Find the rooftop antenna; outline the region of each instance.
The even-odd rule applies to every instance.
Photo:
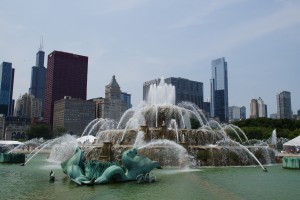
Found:
[[[44,47],[43,42],[43,36],[41,36],[40,41],[39,51],[42,51]]]

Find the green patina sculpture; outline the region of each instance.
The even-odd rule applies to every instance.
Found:
[[[148,158],[142,155],[138,154],[135,148],[123,152],[122,159],[123,167],[114,162],[89,161],[85,161],[85,156],[83,151],[79,146],[72,157],[61,164],[64,173],[68,175],[70,179],[80,185],[83,184],[87,184],[87,185],[108,183],[112,181],[119,182],[130,181],[140,179],[145,177],[149,179],[149,172],[155,168],[161,169],[160,164],[156,161],[152,161]]]

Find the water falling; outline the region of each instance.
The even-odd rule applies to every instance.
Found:
[[[271,143],[272,145],[276,145],[277,143],[277,136],[276,129],[274,129],[272,133],[271,139]]]

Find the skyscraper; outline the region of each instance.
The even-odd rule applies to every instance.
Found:
[[[203,83],[182,78],[178,78],[170,77],[169,78],[165,78],[164,81],[166,84],[170,84],[174,86],[175,88],[175,104],[177,104],[183,101],[187,101],[196,104],[199,108],[203,109]],[[146,100],[150,87],[151,84],[159,84],[161,80],[160,78],[145,82],[143,85],[143,100]]]
[[[260,96],[258,99],[252,99],[250,105],[250,118],[267,117],[267,106],[264,102]]]
[[[122,92],[119,85],[116,80],[115,76],[113,75],[111,80],[109,84],[105,86],[105,98],[98,98],[92,99],[96,104],[96,117],[99,118],[106,118],[113,119],[118,122],[122,116],[125,111],[131,107],[131,95],[126,93]]]
[[[282,119],[292,119],[292,115],[291,100],[291,93],[287,91],[283,91],[278,94],[277,95],[277,118]]]
[[[246,119],[246,108],[247,107],[244,106],[240,107],[240,111],[241,117],[242,120]]]
[[[241,119],[241,108],[237,106],[230,106],[228,107],[229,113],[229,122],[237,121]]]
[[[228,122],[228,85],[227,66],[227,62],[226,62],[224,57],[217,59],[211,61],[211,63],[212,77],[210,81],[211,85],[211,117],[215,118],[219,118],[220,122]]]
[[[36,65],[32,67],[31,76],[31,82],[29,90],[29,94],[33,95],[36,98],[41,100],[42,102],[42,115],[43,113],[44,108],[45,88],[46,68],[45,69],[44,62],[45,53],[46,52],[42,51],[42,45],[36,55]]]
[[[58,100],[62,99],[66,96],[69,96],[73,98],[78,98],[86,101],[87,91],[87,83],[88,61],[88,57],[80,55],[58,51],[54,51],[48,55],[48,61],[46,78],[45,99],[45,111],[44,118],[46,123],[52,124],[53,120],[53,114],[54,102]]]
[[[257,118],[258,116],[259,111],[258,110],[258,104],[257,99],[252,99],[250,105],[250,118]]]
[[[258,117],[267,117],[267,106],[264,102],[260,96],[257,101],[258,105]]]
[[[14,105],[12,97],[13,93],[14,77],[14,73],[15,69],[13,68],[12,67],[12,63],[6,62],[2,62],[2,63],[0,66],[0,114],[5,114],[3,115],[8,116],[13,115],[13,109]]]

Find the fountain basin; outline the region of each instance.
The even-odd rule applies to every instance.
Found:
[[[0,163],[25,163],[25,154],[21,153],[0,153]]]
[[[282,162],[283,168],[292,169],[300,169],[300,156],[295,156],[291,157],[284,157],[282,160]]]

